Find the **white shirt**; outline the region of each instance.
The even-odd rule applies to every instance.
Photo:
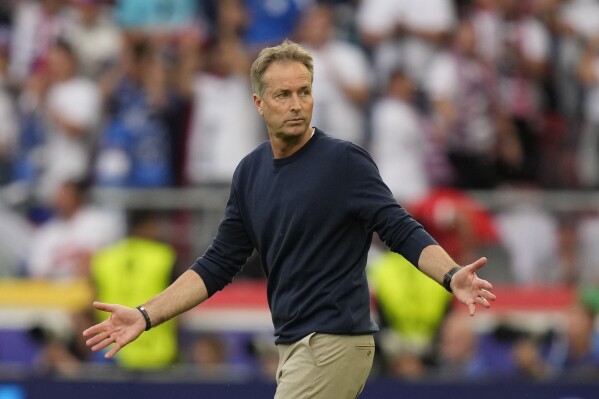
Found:
[[[31,1],[21,1],[17,3],[14,13],[14,20],[10,46],[10,62],[9,67],[10,75],[18,81],[23,81],[29,76],[32,67],[35,61],[40,57],[46,56],[55,39],[61,36],[66,32],[66,28],[68,24],[68,18],[66,14],[60,11],[50,16],[44,15],[42,7],[39,2]]]
[[[18,123],[16,115],[17,115],[14,102],[7,90],[2,87],[3,84],[0,78],[0,121],[2,121],[0,124],[0,158],[3,156],[2,147],[7,149],[6,153],[10,153],[10,149],[14,148],[17,142],[18,132]]]
[[[382,84],[384,86],[386,78],[391,70],[398,66],[403,66],[411,77],[418,83],[422,81],[424,73],[432,56],[436,53],[436,48],[426,41],[418,37],[408,35],[400,41],[394,40],[392,36],[395,28],[400,25],[410,29],[434,32],[450,32],[456,22],[456,11],[452,0],[362,0],[358,8],[356,17],[358,28],[361,32],[386,36],[387,38],[375,48],[374,53],[375,66],[377,73],[384,77]]]
[[[81,137],[73,137],[55,126],[49,124],[49,132],[47,141],[42,150],[42,174],[40,178],[41,183],[39,190],[42,198],[49,198],[58,184],[67,179],[82,178],[88,172],[91,154],[89,143],[91,138],[91,131],[98,121],[100,113],[100,96],[96,85],[90,80],[82,78],[75,78],[56,84],[50,88],[47,98],[46,107],[50,114],[58,115],[65,120],[85,130]]]
[[[599,216],[590,217],[582,219],[578,225],[578,233],[580,246],[579,248],[581,273],[580,278],[581,282],[598,284],[599,280]]]
[[[564,2],[564,5],[560,8],[559,15],[568,25],[572,29],[578,34],[588,38],[596,37],[599,32],[599,3],[594,0],[573,0]]]
[[[67,33],[66,37],[73,46],[79,58],[81,65],[81,69],[86,76],[96,77],[106,62],[113,61],[121,56],[121,49],[122,43],[120,30],[111,17],[108,12],[99,14],[98,19],[92,25],[84,25],[80,20],[81,18],[77,15],[74,16],[73,21],[68,27]]]
[[[424,163],[425,146],[423,128],[420,124],[418,115],[410,105],[398,99],[382,98],[373,105],[372,114],[372,137],[371,148],[372,154],[379,168],[381,176],[399,202],[406,204],[416,201],[424,196],[429,191],[429,181]]]
[[[260,118],[252,102],[252,94],[249,82],[244,78],[233,75],[226,77],[221,77],[210,74],[201,74],[196,80],[194,86],[194,105],[187,149],[186,164],[185,168],[187,177],[190,182],[197,184],[209,182],[230,182],[236,167],[243,157],[253,150],[260,143]]]
[[[59,114],[61,118],[84,128],[88,128],[92,126],[99,120],[100,102],[100,97],[97,85],[92,81],[86,78],[76,77],[64,82],[57,83],[48,90],[47,105],[50,111]]]
[[[16,212],[0,203],[0,277],[7,276],[17,275],[23,265],[24,261],[28,255],[33,229],[29,224],[26,219]]]
[[[595,80],[594,84],[588,85],[585,88],[585,93],[583,105],[584,115],[584,119],[588,122],[595,124],[599,124],[599,55],[595,56],[593,68]]]
[[[497,223],[501,242],[508,251],[513,275],[517,283],[528,284],[555,283],[559,276],[558,263],[558,229],[556,220],[544,210],[524,204],[517,208],[497,214]]]
[[[27,265],[29,274],[35,278],[51,278],[56,279],[81,277],[80,264],[90,255],[101,248],[122,238],[124,230],[122,221],[117,215],[97,208],[89,207],[80,210],[70,219],[55,218],[40,227],[33,235]]]
[[[370,85],[370,66],[367,58],[361,49],[349,43],[336,40],[328,42],[322,49],[313,49],[306,45],[306,49],[312,53],[314,62],[314,72],[313,89],[314,107],[312,119],[313,125],[319,127],[329,135],[350,141],[360,145],[364,143],[365,117],[363,107],[353,102],[343,91],[342,86],[352,86],[356,88],[369,89]]]

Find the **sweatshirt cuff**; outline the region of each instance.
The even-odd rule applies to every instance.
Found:
[[[418,264],[420,256],[423,250],[427,247],[431,245],[439,245],[423,228],[419,228],[412,232],[409,238],[403,246],[401,253],[411,264],[418,268]]]
[[[207,269],[207,268],[197,261],[189,268],[198,274],[203,281],[206,287],[209,297],[211,296],[219,290],[218,285],[215,279],[212,275]]]

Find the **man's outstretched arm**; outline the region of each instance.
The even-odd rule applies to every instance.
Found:
[[[114,344],[110,351],[106,353],[105,357],[110,358],[126,345],[138,338],[146,328],[146,320],[138,309],[115,304],[107,304],[99,302],[94,302],[93,306],[99,310],[111,313],[108,319],[89,328],[83,332],[83,336],[87,338],[86,344],[94,351],[103,349],[110,345]],[[195,271],[188,270],[167,288],[143,305],[151,322],[151,326],[154,327],[198,305],[208,298],[208,293],[203,280]]]

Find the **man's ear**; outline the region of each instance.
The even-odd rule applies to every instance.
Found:
[[[260,115],[263,115],[262,106],[262,100],[255,92],[253,95],[253,100],[254,104]]]

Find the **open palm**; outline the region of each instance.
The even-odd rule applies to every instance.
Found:
[[[107,304],[99,302],[94,302],[93,306],[99,310],[112,313],[108,319],[89,328],[83,332],[83,336],[87,338],[86,345],[90,347],[94,351],[102,350],[112,344],[115,344],[105,356],[107,358],[113,357],[118,351],[131,342],[138,338],[145,329],[145,322],[140,312],[136,309],[120,305],[112,304]]]
[[[451,282],[451,286],[454,294],[461,302],[468,306],[470,315],[474,315],[477,303],[487,308],[491,307],[489,301],[494,301],[497,297],[490,291],[493,287],[492,284],[485,280],[480,278],[476,275],[476,271],[483,267],[487,263],[487,259],[483,257],[471,264],[465,266],[454,275]]]

